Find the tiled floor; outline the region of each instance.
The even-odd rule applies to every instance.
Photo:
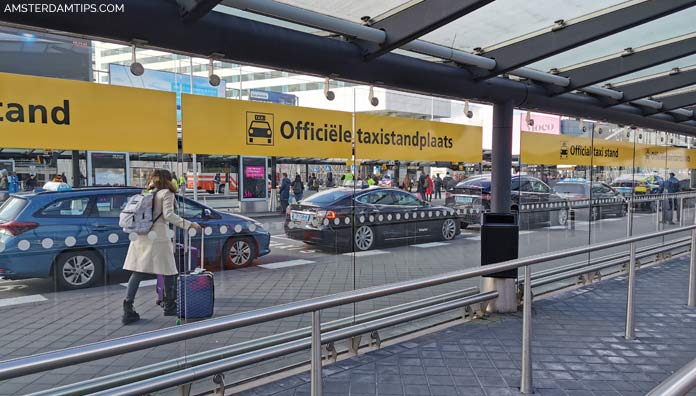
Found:
[[[637,279],[636,340],[627,341],[623,338],[626,300],[626,278],[620,277],[536,301],[533,307],[533,373],[535,394],[546,396],[622,396],[645,395],[649,390],[696,356],[696,309],[686,307],[688,283],[688,259],[682,258],[663,265],[639,270]],[[520,379],[521,315],[513,314],[468,323],[327,366],[324,371],[324,390],[326,395],[351,395],[356,396],[379,395],[517,395]],[[247,391],[242,395],[309,396],[308,374],[303,374]]]

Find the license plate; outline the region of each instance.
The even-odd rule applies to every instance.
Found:
[[[468,197],[456,196],[455,198],[455,202],[460,203],[471,203],[473,202],[473,198],[472,197]]]
[[[301,213],[297,213],[293,212],[291,216],[291,219],[295,221],[305,221],[305,222],[310,220],[310,216],[309,214]]]

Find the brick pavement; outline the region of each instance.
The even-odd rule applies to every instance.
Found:
[[[696,356],[696,309],[686,307],[688,259],[679,258],[663,265],[639,270],[637,279],[636,340],[627,342],[623,337],[626,299],[626,280],[623,276],[539,300],[534,303],[533,365],[535,394],[546,396],[641,396]],[[445,330],[342,361],[325,367],[324,376],[325,395],[367,396],[372,395],[484,395],[491,396],[519,394],[522,316],[514,314],[494,317],[455,326]],[[240,393],[239,396],[294,396],[309,395],[308,374],[303,374]]]

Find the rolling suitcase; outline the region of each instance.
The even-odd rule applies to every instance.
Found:
[[[190,263],[196,263],[200,261],[198,249],[188,244],[183,244],[177,243],[175,245],[174,254],[178,272],[183,273],[192,267]],[[156,304],[160,306],[164,298],[164,275],[157,275],[156,280],[156,289],[157,297]]]
[[[204,269],[204,241],[205,231],[201,230],[200,266],[194,270],[183,273],[179,275],[177,283],[177,301],[178,317],[181,319],[193,319],[208,318],[213,316],[214,302],[214,291],[213,274]],[[192,250],[188,249],[190,265],[191,263]],[[190,244],[190,235],[189,237],[189,246]]]

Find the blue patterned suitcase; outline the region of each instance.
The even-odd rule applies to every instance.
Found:
[[[211,272],[204,270],[204,238],[205,232],[201,229],[201,248],[199,252],[200,260],[200,267],[193,271],[180,274],[178,278],[177,291],[177,301],[178,317],[182,319],[193,319],[208,318],[213,316],[214,304],[214,290],[213,275]],[[187,251],[191,254],[191,248]]]

